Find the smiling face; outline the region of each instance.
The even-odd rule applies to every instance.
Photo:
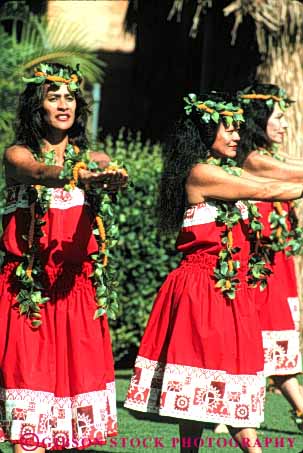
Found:
[[[221,122],[218,129],[215,140],[212,145],[211,148],[214,153],[221,157],[225,157],[234,158],[237,153],[237,149],[240,138],[239,133],[239,129],[232,125],[227,127]]]
[[[274,109],[271,115],[268,120],[266,128],[266,132],[267,136],[271,143],[282,144],[284,137],[288,124],[285,118],[284,113],[279,106],[277,102],[274,105]]]
[[[63,131],[67,130],[71,128],[75,120],[76,102],[74,95],[70,93],[66,85],[62,84],[56,91],[48,90],[46,94],[42,105],[45,113],[44,118],[47,124],[53,128],[58,129]]]

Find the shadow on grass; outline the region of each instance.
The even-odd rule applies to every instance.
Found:
[[[295,427],[293,431],[287,430],[283,430],[279,429],[271,428],[268,426],[262,426],[257,430],[267,433],[276,433],[294,435],[294,436],[303,434],[302,431],[298,430],[295,430]]]
[[[118,408],[121,408],[127,411],[128,415],[137,420],[144,420],[156,422],[158,423],[177,424],[179,419],[170,417],[162,416],[152,413],[141,412],[132,410],[124,407],[123,401],[117,403]],[[258,428],[258,432],[271,433],[281,434],[293,436],[301,435],[303,431],[296,430],[294,426],[293,430],[289,429],[288,430],[284,429],[285,430],[273,428],[267,425]],[[213,430],[214,424],[210,423],[204,423],[204,429]]]
[[[157,414],[144,412],[135,411],[124,407],[124,405],[122,402],[118,402],[116,407],[124,409],[129,415],[130,416],[138,420],[145,420],[152,421],[160,423],[174,424],[178,424],[180,419],[166,416],[161,416]],[[207,423],[203,422],[204,428],[212,430],[215,424],[211,423]]]
[[[121,370],[116,370],[115,375],[117,380],[118,379],[125,379],[130,380],[133,374],[133,371],[131,370],[123,370],[119,369]]]

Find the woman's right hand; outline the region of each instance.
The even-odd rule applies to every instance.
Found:
[[[126,187],[128,180],[128,175],[126,171],[122,168],[123,169],[107,170],[100,172],[93,172],[88,170],[82,169],[79,170],[79,179],[83,184],[88,185],[92,185],[93,187],[100,188],[108,192],[115,192]]]

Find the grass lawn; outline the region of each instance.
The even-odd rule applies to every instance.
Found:
[[[91,447],[87,450],[98,450],[104,453],[114,452],[119,453],[142,452],[152,453],[169,452],[177,453],[179,449],[177,445],[174,446],[174,439],[178,437],[178,426],[174,419],[135,412],[131,412],[123,408],[123,404],[132,372],[119,370],[117,374],[117,394],[118,416],[119,436],[109,441],[108,445],[101,447]],[[290,417],[289,410],[290,406],[282,396],[274,394],[267,394],[265,414],[265,421],[258,432],[259,438],[263,448],[263,452],[274,453],[278,451],[298,453],[303,449],[303,436]],[[229,444],[230,439],[228,435],[216,434],[212,433],[211,424],[203,433],[204,446],[200,451],[219,453],[241,451],[235,447],[233,443]],[[9,443],[1,444],[1,453],[12,453]],[[143,438],[150,438],[143,447]]]

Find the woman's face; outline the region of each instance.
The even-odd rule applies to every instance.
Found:
[[[46,94],[42,105],[45,113],[44,118],[47,124],[53,128],[58,129],[64,131],[70,129],[75,121],[76,101],[74,94],[70,93],[66,84],[62,84],[57,91],[48,90]]]
[[[227,127],[221,122],[218,129],[215,140],[211,147],[212,150],[217,154],[222,157],[226,157],[233,158],[237,155],[237,149],[240,138],[239,133],[239,129],[232,125]]]
[[[282,144],[284,137],[288,124],[285,118],[284,113],[279,106],[277,102],[274,105],[274,109],[271,115],[268,120],[266,128],[266,134],[269,139],[271,143]]]

